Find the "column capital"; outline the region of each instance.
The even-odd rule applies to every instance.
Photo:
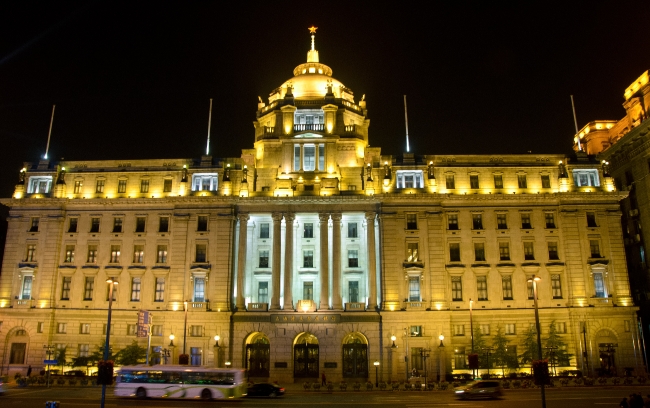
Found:
[[[246,222],[250,219],[250,215],[247,213],[241,213],[237,215],[237,219],[241,222]]]
[[[364,214],[366,220],[370,221],[374,221],[377,216],[377,213],[373,211],[369,211]]]
[[[275,222],[280,222],[282,219],[282,213],[278,212],[273,212],[272,215],[272,220]]]
[[[319,219],[321,223],[326,223],[329,221],[330,215],[329,213],[319,213]]]
[[[340,213],[333,213],[332,212],[331,217],[334,222],[340,222],[342,219],[342,214]]]
[[[291,222],[295,220],[295,213],[286,213],[284,214],[285,222],[287,223]]]

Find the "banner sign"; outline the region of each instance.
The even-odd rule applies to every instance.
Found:
[[[149,329],[151,324],[152,316],[150,312],[141,309],[138,313],[137,337],[149,337]]]

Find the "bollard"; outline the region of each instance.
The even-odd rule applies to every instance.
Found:
[[[59,408],[60,406],[60,405],[59,401],[48,401],[45,403],[45,407],[48,408]]]

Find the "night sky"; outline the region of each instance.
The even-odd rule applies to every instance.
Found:
[[[73,2],[14,1],[0,4],[0,197],[10,197],[23,161],[37,161],[45,152],[52,104],[57,104],[50,148],[50,159],[78,160],[199,157],[205,152],[209,99],[213,97],[212,154],[216,157],[239,157],[242,148],[252,148],[257,95],[266,100],[270,92],[292,76],[293,68],[305,61],[310,42],[308,26],[317,25],[316,45],[321,62],[333,68],[333,76],[355,92],[356,101],[365,93],[371,122],[370,145],[381,147],[384,154],[401,154],[405,149],[403,95],[408,95],[410,145],[416,154],[513,153],[570,153],[574,126],[569,95],[574,94],[579,127],[592,120],[623,118],[623,90],[650,66],[650,1],[520,2],[521,6],[508,6],[503,2],[427,2],[427,7],[414,2],[308,2],[304,1],[228,2],[117,1]]]

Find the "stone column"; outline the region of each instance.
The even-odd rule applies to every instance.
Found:
[[[245,307],[244,290],[246,263],[247,241],[247,232],[249,216],[248,214],[238,214],[239,225],[239,240],[238,257],[237,280],[237,293],[236,306],[239,311],[243,311]]]
[[[376,215],[375,212],[367,212],[365,215],[367,226],[367,243],[368,265],[368,306],[367,306],[369,310],[374,310],[377,305],[377,295],[376,272],[375,236],[375,219]]]
[[[333,214],[331,215],[333,222],[333,253],[332,260],[333,264],[332,269],[333,274],[332,303],[332,308],[336,310],[341,310],[343,307],[342,303],[340,283],[341,275],[341,221],[342,217],[341,214]]]
[[[293,250],[294,238],[293,238],[295,214],[290,213],[284,215],[285,221],[285,254],[284,287],[284,305],[283,309],[286,311],[294,309],[293,303],[292,290],[293,260]]]
[[[281,224],[282,214],[277,212],[272,213],[273,227],[273,248],[271,293],[271,299],[270,310],[280,310],[280,302],[281,284],[280,280],[281,276]]]
[[[329,214],[323,213],[319,214],[320,228],[320,299],[318,309],[321,310],[325,310],[329,309],[329,256],[328,243],[329,233],[328,228]]]

